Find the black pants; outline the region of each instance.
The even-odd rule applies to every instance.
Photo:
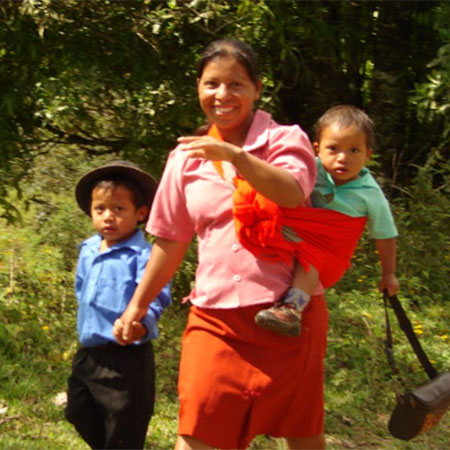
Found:
[[[122,346],[112,343],[90,348],[81,347],[74,356],[72,364],[72,373],[68,380],[68,401],[65,413],[67,420],[73,424],[83,439],[94,449],[143,449],[149,422],[153,412],[155,389],[155,373],[153,345],[149,342],[142,345],[134,345]]]

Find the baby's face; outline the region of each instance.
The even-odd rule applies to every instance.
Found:
[[[323,129],[320,138],[320,142],[315,142],[314,147],[326,171],[331,175],[334,180],[336,185],[341,185],[358,178],[360,172],[372,154],[372,149],[367,147],[365,132],[354,126],[342,128],[335,123],[328,126]]]

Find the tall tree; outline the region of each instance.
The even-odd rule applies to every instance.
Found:
[[[409,100],[416,83],[424,80],[427,72],[427,65],[437,50],[438,46],[433,30],[428,19],[436,6],[436,2],[408,1],[406,2],[380,2],[374,12],[377,16],[376,39],[374,43],[373,74],[370,86],[370,101],[369,110],[377,126],[377,139],[380,157],[386,172],[395,178],[400,166],[404,181],[409,177],[407,165],[415,161],[420,161],[429,143],[422,130],[417,127],[417,113]]]
[[[20,187],[19,180],[29,170],[36,155],[53,153],[62,146],[75,146],[89,157],[112,154],[135,160],[157,173],[161,172],[167,153],[178,135],[191,132],[202,120],[195,93],[195,64],[202,48],[212,40],[225,36],[242,38],[252,44],[260,55],[265,88],[261,104],[281,122],[299,123],[312,135],[314,122],[325,109],[336,103],[354,103],[369,110],[377,122],[383,172],[390,174],[393,161],[409,161],[417,152],[417,142],[425,152],[426,142],[416,128],[415,104],[410,101],[415,83],[424,83],[433,69],[426,66],[443,44],[443,35],[434,25],[432,13],[435,8],[449,10],[447,2],[378,2],[330,1],[302,2],[291,0],[238,0],[231,2],[222,0],[114,1],[95,2],[22,0],[0,2],[0,138],[3,144],[0,159],[0,212],[6,218],[15,211],[7,203],[7,192],[10,185]]]

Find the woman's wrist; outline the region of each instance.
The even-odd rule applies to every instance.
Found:
[[[230,162],[237,168],[245,155],[246,152],[241,148],[234,145],[232,145]]]

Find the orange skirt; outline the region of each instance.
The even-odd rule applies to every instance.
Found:
[[[324,375],[323,364],[326,351],[326,338],[328,326],[328,313],[324,296],[314,296],[303,314],[301,335],[297,338],[282,336],[260,328],[254,322],[254,316],[259,310],[271,305],[260,305],[234,309],[207,309],[191,306],[187,326],[183,336],[178,387],[180,401],[179,434],[194,437],[212,446],[223,449],[245,449],[255,436],[262,434],[277,437],[312,437],[323,433],[324,408],[323,393]]]

